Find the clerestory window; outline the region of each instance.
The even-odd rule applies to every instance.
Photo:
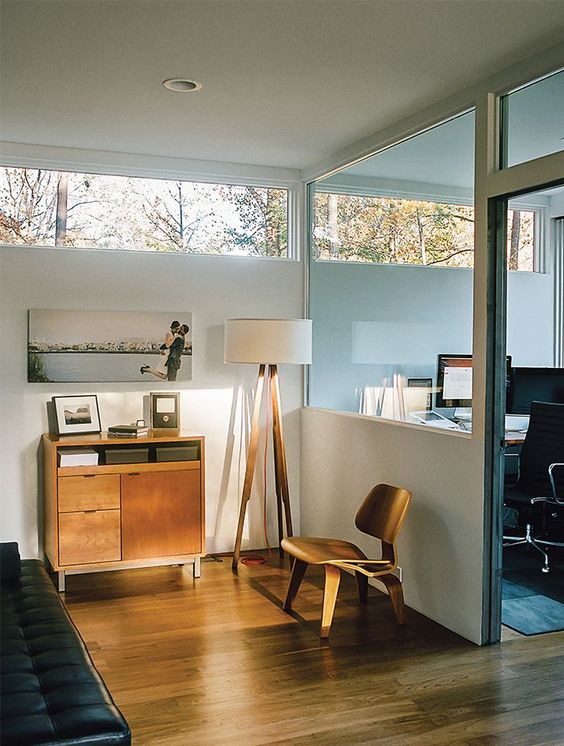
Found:
[[[289,258],[288,236],[289,189],[281,188],[118,176],[22,168],[2,167],[0,171],[0,243],[12,245],[72,247],[103,249]]]
[[[346,194],[317,190],[314,197],[314,222],[313,237],[314,257],[318,260],[342,261],[383,264],[399,264],[467,268],[473,268],[474,240],[474,209],[470,205],[378,195]],[[508,215],[507,238],[507,257],[509,270],[533,271],[536,267],[536,249],[537,215],[535,210],[510,209]]]

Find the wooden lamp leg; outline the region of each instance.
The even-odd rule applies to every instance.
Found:
[[[288,483],[286,458],[282,424],[278,373],[276,365],[270,365],[273,426],[273,441],[275,468],[276,488],[279,512],[278,520],[279,538],[279,546],[284,538],[280,511],[283,507],[286,529],[286,536],[293,536],[291,512]],[[280,557],[284,556],[283,550],[280,548]]]
[[[260,413],[263,395],[265,375],[265,364],[259,366],[259,370],[255,395],[252,419],[251,433],[242,495],[239,516],[232,563],[232,569],[236,570],[238,565],[240,553],[247,504],[250,499],[256,462],[260,425]]]

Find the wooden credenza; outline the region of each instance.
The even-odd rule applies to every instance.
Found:
[[[200,577],[200,560],[205,552],[204,470],[204,438],[200,436],[154,436],[131,439],[112,438],[103,434],[72,436],[43,435],[44,503],[44,543],[47,559],[58,575],[59,591],[65,591],[65,574],[72,574],[158,565],[192,563],[194,577]],[[68,454],[71,449],[80,461],[81,452],[94,451],[98,454],[98,465],[60,465],[61,454]]]

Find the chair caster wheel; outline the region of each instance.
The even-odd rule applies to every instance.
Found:
[[[546,574],[549,574],[550,572],[550,568],[548,567],[542,567],[542,572]]]

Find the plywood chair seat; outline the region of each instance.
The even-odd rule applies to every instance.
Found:
[[[351,560],[368,559],[364,553],[354,544],[334,538],[308,537],[287,537],[282,542],[282,548],[294,557],[309,564],[321,564],[333,559]]]
[[[294,559],[291,577],[283,610],[289,611],[298,591],[308,565],[323,565],[325,570],[325,583],[321,627],[321,637],[327,637],[330,629],[342,570],[355,573],[361,603],[367,602],[368,582],[369,577],[377,578],[384,584],[389,594],[398,623],[403,624],[405,620],[405,609],[401,582],[393,573],[398,564],[395,540],[405,518],[412,493],[402,488],[379,484],[371,490],[357,511],[354,523],[358,529],[380,540],[382,549],[380,559],[369,559],[360,548],[350,542],[333,538],[309,537],[287,537],[282,542],[282,548]]]

